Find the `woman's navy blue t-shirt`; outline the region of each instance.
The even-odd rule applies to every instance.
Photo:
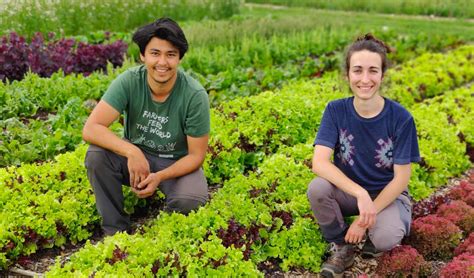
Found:
[[[376,192],[382,190],[394,177],[393,164],[401,165],[420,161],[420,157],[415,124],[413,118],[409,112],[399,104],[386,98],[383,110],[376,116],[372,118],[362,118],[355,110],[353,103],[354,97],[336,100],[329,103],[324,112],[314,145],[322,145],[334,149],[334,164],[349,178],[370,192]]]

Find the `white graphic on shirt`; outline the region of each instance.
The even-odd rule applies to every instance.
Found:
[[[355,147],[351,144],[351,142],[354,138],[353,134],[348,134],[347,130],[340,129],[340,133],[339,138],[340,149],[338,154],[337,155],[341,160],[344,165],[348,164],[353,167],[354,162],[352,158],[354,154]]]
[[[146,139],[144,135],[142,133],[139,138],[134,140],[134,143],[137,144],[143,144]]]
[[[137,123],[136,126],[137,130],[142,133],[139,138],[133,140],[131,141],[137,144],[142,144],[152,149],[162,152],[170,152],[174,151],[176,146],[177,142],[167,142],[162,145],[160,144],[156,144],[154,140],[149,137],[157,136],[162,139],[168,139],[172,137],[171,132],[166,130],[166,125],[169,120],[169,116],[161,116],[154,112],[144,110],[142,116],[142,120],[139,122],[147,124],[141,124]]]
[[[383,168],[388,168],[392,167],[393,163],[393,143],[391,139],[392,138],[388,138],[386,143],[383,139],[379,139],[377,142],[380,147],[376,151],[377,155],[375,157],[377,160],[376,167],[380,168],[385,167]]]

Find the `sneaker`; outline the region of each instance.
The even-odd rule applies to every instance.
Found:
[[[383,255],[383,251],[381,251],[377,250],[371,241],[369,237],[367,237],[366,241],[362,248],[361,255],[362,258],[367,259],[381,257],[379,256]]]
[[[350,244],[343,244],[339,245],[331,242],[330,252],[332,253],[331,255],[322,266],[321,271],[321,277],[343,277],[344,271],[353,264],[355,256],[355,247]]]

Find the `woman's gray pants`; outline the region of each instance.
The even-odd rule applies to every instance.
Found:
[[[130,185],[127,163],[127,158],[119,155],[113,152],[91,144],[86,154],[85,162],[88,178],[93,188],[96,200],[96,206],[100,215],[102,216],[102,228],[106,234],[112,234],[119,231],[127,231],[130,227],[130,217],[124,210],[124,197],[122,191],[122,185]],[[158,187],[166,196],[166,205],[169,210],[186,214],[208,201],[208,185],[201,168],[193,172],[178,178],[162,181]],[[165,159],[143,152],[150,165],[150,172],[157,172],[166,168],[173,164],[176,160]]]
[[[324,237],[328,242],[333,242],[340,244],[345,242],[344,238],[349,226],[344,220],[344,217],[358,215],[359,213],[356,198],[344,192],[323,178],[317,177],[310,183],[307,191],[307,195],[313,212],[317,220]],[[383,251],[389,250],[400,243],[404,236],[409,233],[411,221],[411,202],[405,191],[393,202],[376,215],[376,223],[368,231],[368,236],[378,251]],[[372,199],[376,198],[377,194],[372,194]]]

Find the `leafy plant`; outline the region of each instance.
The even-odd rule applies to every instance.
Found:
[[[434,215],[430,215],[421,217],[414,220],[411,227],[411,234],[407,239],[407,243],[412,246],[426,258],[429,259],[447,259],[452,258],[454,249],[460,242],[461,236],[462,236],[461,231],[457,226],[447,219]]]
[[[51,41],[46,44],[41,33],[37,33],[32,39],[31,43],[27,44],[24,38],[12,32],[9,37],[1,37],[0,54],[4,57],[0,71],[0,80],[5,81],[21,80],[29,69],[42,77],[48,77],[59,70],[62,70],[65,74],[69,74],[73,72],[88,75],[95,71],[107,71],[107,63],[111,63],[115,67],[122,66],[127,45],[120,40],[114,42],[106,45],[91,45],[81,42],[77,43],[74,39],[62,39],[55,41]],[[48,38],[52,39],[55,35],[50,33]]]
[[[457,256],[442,269],[440,273],[440,277],[444,278],[457,277],[472,277],[474,274],[474,255],[468,253],[464,253],[458,256]]]
[[[456,248],[454,252],[455,256],[458,256],[464,253],[468,253],[472,255],[474,255],[474,233],[471,232],[467,238],[457,247]]]
[[[466,235],[474,231],[474,208],[468,205],[463,201],[453,201],[449,203],[440,206],[436,213],[438,216],[443,217],[449,220],[453,223],[457,225]]]
[[[420,255],[416,249],[408,245],[400,245],[385,253],[377,260],[378,265],[377,266],[376,273],[384,277],[420,277],[427,276],[430,272],[430,266],[425,260],[422,255]]]

